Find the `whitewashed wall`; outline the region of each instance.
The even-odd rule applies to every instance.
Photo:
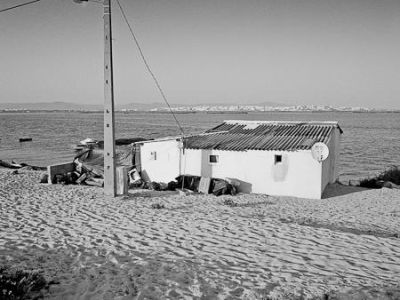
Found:
[[[321,199],[321,164],[313,159],[310,151],[285,152],[275,151],[249,151],[243,152],[211,150],[200,150],[186,149],[182,165],[184,173],[193,175],[218,178],[230,178],[238,180],[241,182],[240,190],[244,192],[261,193],[273,195],[281,195]],[[209,154],[219,155],[219,162],[215,164],[209,163]],[[282,155],[282,162],[275,164],[275,155]]]
[[[167,140],[165,141],[155,141],[147,143],[143,143],[141,147],[141,154],[140,152],[141,160],[142,176],[144,180],[147,180],[159,182],[163,182],[167,183],[175,179],[179,174],[180,165],[179,142],[175,140]],[[156,157],[152,156],[152,152],[156,152]]]

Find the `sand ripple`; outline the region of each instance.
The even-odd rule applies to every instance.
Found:
[[[400,192],[392,190],[369,190],[323,200],[277,198],[259,195],[242,195],[234,197],[186,196],[149,197],[146,193],[115,199],[105,198],[99,188],[37,184],[40,173],[27,172],[17,175],[1,170],[0,178],[0,262],[41,270],[56,282],[46,294],[46,298],[81,299],[117,298],[160,299],[170,298],[255,299],[268,295],[285,298],[291,295],[302,295],[307,298],[329,291],[349,287],[395,285],[400,281],[400,239],[396,237],[400,227]],[[152,203],[163,203],[166,209],[151,209]],[[233,208],[223,203],[228,198],[239,204]]]

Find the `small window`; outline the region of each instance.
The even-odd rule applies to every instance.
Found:
[[[150,160],[157,160],[157,152],[156,151],[152,151],[150,154]]]
[[[282,161],[282,155],[275,155],[275,164],[283,162]]]
[[[210,155],[209,158],[209,163],[214,163],[212,164],[217,163],[218,163],[219,159],[219,156],[217,155]]]

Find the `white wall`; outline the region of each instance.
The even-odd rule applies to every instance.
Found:
[[[340,132],[337,127],[332,134],[330,139],[327,144],[329,151],[329,155],[327,159],[322,162],[322,172],[321,191],[324,191],[328,183],[333,183],[337,180],[338,176],[338,164],[340,149]]]
[[[156,141],[142,144],[140,152],[141,158],[142,176],[144,180],[169,183],[168,182],[173,180],[179,175],[180,161],[180,157],[179,142],[175,140],[167,140],[165,141]],[[152,159],[151,152],[156,152],[156,160]]]
[[[313,159],[310,151],[285,152],[275,151],[247,151],[243,152],[211,150],[202,150],[186,149],[182,165],[182,172],[193,175],[220,178],[230,178],[238,180],[241,182],[240,190],[244,192],[261,193],[273,195],[281,195],[321,199],[321,164]],[[215,164],[209,164],[209,154],[219,155],[219,162]],[[274,164],[275,154],[282,155],[282,162]]]

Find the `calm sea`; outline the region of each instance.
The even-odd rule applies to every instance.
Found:
[[[186,133],[192,133],[201,132],[219,124],[224,120],[235,119],[247,120],[334,121],[338,121],[344,132],[341,143],[341,152],[339,166],[340,180],[345,182],[350,179],[357,179],[375,175],[390,165],[400,165],[400,113],[351,113],[347,112],[311,113],[303,113],[270,112],[266,113],[232,114],[208,114],[204,113],[188,114],[178,114],[177,117]],[[55,163],[69,161],[73,158],[74,152],[71,147],[87,137],[99,140],[103,140],[103,114],[99,113],[59,112],[55,113],[0,113],[0,160],[22,162],[34,165],[44,166]],[[175,122],[170,114],[162,113],[116,113],[116,138],[122,138],[141,137],[146,138],[154,138],[180,134]],[[19,137],[32,137],[33,142],[19,143]]]

